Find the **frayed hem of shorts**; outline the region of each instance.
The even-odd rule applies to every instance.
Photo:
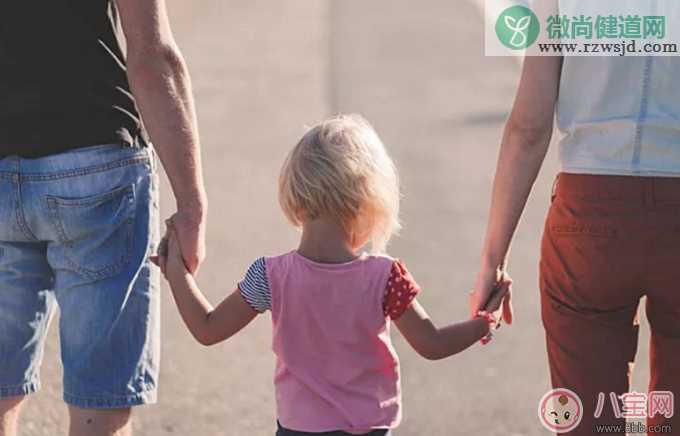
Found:
[[[85,398],[72,395],[64,391],[63,398],[66,403],[72,406],[85,409],[118,409],[138,406],[155,404],[157,401],[157,390],[153,389],[137,394],[119,397],[113,397]]]
[[[22,385],[10,386],[0,386],[0,398],[6,398],[30,395],[36,392],[40,389],[40,382],[30,382]]]

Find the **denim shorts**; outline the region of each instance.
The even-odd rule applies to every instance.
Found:
[[[12,157],[0,159],[0,398],[25,395],[37,391],[40,385],[39,373],[47,330],[55,307],[60,309],[60,338],[63,369],[64,401],[74,406],[84,408],[120,408],[156,402],[159,365],[159,272],[149,263],[149,256],[155,249],[159,238],[158,187],[153,149],[135,149],[112,145],[101,145],[32,160]]]

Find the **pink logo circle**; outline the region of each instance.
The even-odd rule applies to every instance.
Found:
[[[582,402],[578,395],[569,389],[563,388],[558,388],[547,392],[540,400],[538,408],[538,413],[539,419],[544,427],[550,431],[558,433],[565,433],[575,429],[580,423],[583,417],[583,407]]]

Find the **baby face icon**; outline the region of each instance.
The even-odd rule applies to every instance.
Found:
[[[549,391],[545,394],[539,403],[538,412],[539,418],[544,427],[553,432],[560,433],[564,433],[575,429],[581,421],[583,414],[583,407],[579,396],[569,389],[560,388]]]

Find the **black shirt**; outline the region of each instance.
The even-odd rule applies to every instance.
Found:
[[[126,146],[144,147],[146,142],[139,114],[127,80],[118,15],[113,0],[0,0],[0,158],[13,155],[31,158],[60,153],[72,149],[94,145],[117,143]]]

